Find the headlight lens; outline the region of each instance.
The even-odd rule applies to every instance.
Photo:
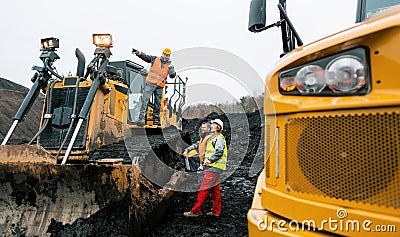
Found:
[[[320,66],[316,65],[310,65],[302,68],[298,71],[295,77],[297,88],[301,93],[318,93],[323,90],[326,85],[324,79],[324,71]]]
[[[314,61],[285,71],[281,72],[279,76],[279,86],[281,94],[290,95],[364,95],[370,92],[371,87],[371,83],[369,66],[367,58],[368,52],[367,48],[361,47],[343,52]]]
[[[350,55],[346,55],[333,60],[330,63],[327,67],[326,74],[326,81],[327,85],[331,88],[333,92],[337,93],[342,92],[352,92],[357,90],[361,88],[365,83],[365,75],[364,71],[365,69],[359,58]]]

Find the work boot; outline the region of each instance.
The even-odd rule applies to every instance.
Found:
[[[207,212],[206,215],[208,216],[219,217],[220,215],[221,214],[217,214],[211,211],[209,212]]]
[[[186,217],[198,217],[200,216],[191,211],[187,212],[185,212],[182,214]]]

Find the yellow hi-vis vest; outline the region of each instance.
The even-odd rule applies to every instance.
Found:
[[[213,145],[213,141],[215,141],[219,136],[223,138],[224,142],[224,151],[222,156],[216,161],[208,165],[211,167],[214,167],[222,170],[226,170],[227,158],[227,150],[226,141],[223,135],[221,133],[216,136],[211,138],[207,143],[205,155],[205,161],[206,161],[215,154],[216,150],[214,146]]]

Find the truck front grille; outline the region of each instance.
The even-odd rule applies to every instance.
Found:
[[[285,126],[285,164],[286,174],[285,181],[292,191],[350,201],[360,202],[369,204],[394,208],[400,208],[399,198],[400,194],[400,172],[399,168],[400,146],[400,108],[391,108],[386,110],[349,112],[345,112],[341,114],[330,115],[324,114],[305,117],[298,116],[291,119]]]

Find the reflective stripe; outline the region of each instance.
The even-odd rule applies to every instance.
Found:
[[[162,82],[165,80],[158,78],[160,77],[151,76],[153,75],[148,75],[149,78],[152,78],[158,81],[158,82]]]
[[[166,76],[157,71],[149,69],[151,70],[148,72],[154,73],[160,76],[161,77],[162,77]]]
[[[214,161],[222,164],[225,164],[225,166],[227,162],[224,160],[222,159],[218,159],[220,160]]]
[[[162,68],[162,63],[160,58],[158,57],[156,57],[156,58],[153,63],[153,64],[150,69],[147,77],[146,80],[151,83],[156,84],[161,87],[163,87],[165,86],[168,75],[168,67],[169,63],[165,63]]]

